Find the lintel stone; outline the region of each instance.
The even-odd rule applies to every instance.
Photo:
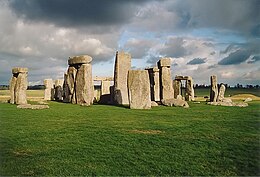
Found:
[[[71,65],[84,64],[88,64],[92,61],[92,57],[91,57],[87,55],[83,55],[79,56],[69,57],[68,64]]]
[[[16,67],[12,69],[12,73],[14,74],[19,73],[28,73],[28,68],[27,68]]]
[[[158,66],[161,67],[170,67],[171,65],[171,59],[169,58],[161,58],[159,61]]]

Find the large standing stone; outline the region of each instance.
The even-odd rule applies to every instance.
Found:
[[[69,83],[70,82],[69,79],[68,74],[65,73],[64,76],[63,92],[63,102],[66,103],[70,103],[71,101],[71,96],[69,86],[68,82]]]
[[[226,88],[224,84],[221,84],[218,95],[217,101],[219,102],[220,100],[220,102],[224,100],[224,96]]]
[[[217,80],[217,76],[214,75],[210,77],[211,83],[210,98],[210,102],[216,102],[217,101],[218,91]]]
[[[110,93],[110,81],[106,81],[104,80],[102,81],[101,82],[101,95],[111,94]]]
[[[149,74],[150,84],[151,96],[151,100],[154,101],[160,101],[160,86],[159,71],[158,67],[155,67],[151,68],[145,69],[148,70]]]
[[[90,56],[86,55],[80,55],[82,56],[78,56],[70,57],[68,61],[69,67],[67,73],[67,78],[65,82],[67,85],[68,89],[68,93],[66,94],[68,98],[66,101],[70,101],[74,104],[79,104],[88,106],[89,105],[93,104],[94,94],[94,88],[92,80],[92,68],[91,63],[92,59]]]
[[[27,104],[27,102],[26,91],[28,86],[28,82],[27,78],[28,70],[27,68],[22,68],[16,67],[18,68],[13,68],[12,71],[13,76],[10,82],[10,90],[11,98],[10,103],[15,104]]]
[[[171,60],[168,58],[163,58],[158,61],[158,66],[160,70],[160,98],[161,100],[172,99],[174,98],[174,91],[172,85],[171,70],[170,68],[171,64]]]
[[[92,81],[92,68],[91,64],[82,64],[79,68],[77,72],[76,79],[75,84],[76,82],[76,98],[77,104],[80,104],[89,105],[93,104],[94,93],[94,89]]]
[[[45,79],[44,82],[45,89],[44,92],[44,100],[52,100],[52,89],[54,88],[53,85],[53,80],[51,79]]]
[[[129,104],[128,92],[127,85],[127,78],[128,72],[131,68],[131,55],[127,53],[122,52],[118,52],[117,51],[115,60],[114,79],[114,101],[116,104],[125,105]]]
[[[62,101],[63,99],[63,84],[64,80],[62,79],[59,79],[55,80],[55,90],[54,88],[55,92],[54,97],[56,101]]]
[[[129,70],[128,77],[128,81],[127,81],[129,96],[129,101],[130,109],[150,109],[151,107],[150,87],[148,71],[144,70]]]
[[[74,66],[69,66],[67,73],[68,75],[68,84],[70,95],[70,99],[73,104],[76,104],[75,88],[75,82],[76,78],[77,70]]]
[[[188,76],[185,77],[186,81],[186,85],[185,100],[188,101],[194,101],[194,94],[193,81],[192,77]]]
[[[10,85],[9,83],[10,87],[9,86],[10,91],[10,97],[11,95],[10,102],[11,104],[15,104],[15,89],[16,85],[17,77],[13,76],[12,77],[10,81]]]
[[[174,95],[174,98],[178,99],[176,98],[178,97],[176,96],[181,95],[181,81],[179,80],[175,80],[177,79],[173,80]]]

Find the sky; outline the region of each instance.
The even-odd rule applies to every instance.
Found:
[[[116,51],[124,51],[130,53],[132,57],[132,69],[142,69],[155,66],[157,61],[163,57],[170,57],[172,63],[171,67],[173,79],[176,75],[188,75],[193,77],[195,84],[210,84],[209,79],[211,75],[217,75],[219,83],[225,83],[230,85],[241,84],[260,84],[260,0],[255,0],[0,0],[0,84],[8,84],[12,74],[10,70],[14,67],[29,67],[28,79],[30,85],[42,84],[44,79],[48,78],[57,79],[62,78],[68,67],[67,61],[70,56],[82,55],[86,54],[92,56],[93,76],[113,76],[114,64]]]

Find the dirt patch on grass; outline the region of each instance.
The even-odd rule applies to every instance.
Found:
[[[131,133],[144,134],[159,134],[164,133],[164,131],[156,130],[130,130]]]
[[[14,150],[13,153],[16,157],[20,157],[31,156],[31,152],[32,153],[30,150]]]

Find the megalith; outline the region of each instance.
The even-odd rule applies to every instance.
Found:
[[[27,104],[27,99],[26,92],[28,85],[27,74],[28,76],[28,68],[23,68],[17,67],[12,69],[12,73],[13,75],[10,81],[10,94],[11,96],[10,103],[15,104]]]
[[[221,84],[220,88],[219,89],[218,98],[217,96],[217,101],[220,102],[224,100],[224,96],[226,88],[224,84]]]
[[[174,99],[175,97],[177,100],[178,95],[181,95],[181,81],[179,80],[175,80],[177,79],[173,80],[174,95]]]
[[[131,55],[127,53],[117,51],[115,60],[114,75],[114,100],[115,104],[124,105],[128,105],[129,103],[128,93],[127,84],[127,78],[128,72],[131,68]]]
[[[44,82],[45,89],[44,92],[44,100],[52,100],[52,89],[54,88],[53,85],[53,80],[51,79],[45,79]]]
[[[129,103],[130,109],[149,109],[151,108],[151,104],[150,89],[149,75],[147,70],[129,70],[128,74],[128,78],[127,82],[129,98]]]
[[[55,80],[55,87],[54,88],[55,92],[54,97],[56,101],[62,101],[63,99],[63,84],[64,80],[62,79],[59,79]]]
[[[210,91],[210,102],[216,102],[217,100],[218,92],[217,77],[218,76],[214,75],[210,77],[211,84]]]
[[[194,94],[193,81],[192,77],[188,76],[185,76],[186,81],[186,85],[185,100],[188,101],[194,101]]]
[[[68,61],[69,67],[67,71],[66,79],[65,83],[67,84],[68,90],[66,101],[69,101],[74,104],[79,104],[88,106],[92,104],[93,104],[94,94],[94,90],[92,78],[92,67],[91,63],[92,59],[90,56],[86,55],[80,55],[82,56],[78,56],[70,57]]]
[[[63,102],[66,103],[70,103],[71,101],[71,99],[69,87],[69,83],[68,74],[66,73],[64,73],[64,77],[63,90]]]
[[[160,84],[159,75],[159,71],[158,67],[154,67],[152,68],[147,68],[146,70],[148,71],[149,75],[150,84],[151,98],[152,101],[160,101]]]
[[[174,92],[172,84],[171,71],[170,67],[171,65],[171,59],[169,58],[163,58],[158,61],[159,74],[160,82],[160,100],[163,100],[170,99],[174,98]]]

